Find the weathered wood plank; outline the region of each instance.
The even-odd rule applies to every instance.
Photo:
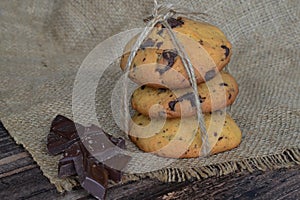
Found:
[[[7,134],[6,129],[4,129],[3,125],[0,120],[0,136],[1,138],[5,136],[7,136]]]
[[[11,138],[9,135],[5,135],[1,136],[0,134],[0,142],[4,141],[8,141],[12,139]]]
[[[26,199],[31,200],[52,199],[61,200],[66,200],[85,199],[94,199],[94,198],[88,195],[82,188],[75,190],[61,194],[58,193],[54,187],[53,189],[46,191],[41,191],[40,193],[36,193],[32,194],[28,197],[27,196]]]
[[[177,188],[178,188],[183,186],[187,184],[185,182],[179,183],[166,183],[160,182],[156,180],[145,179],[137,182],[134,182],[113,188],[109,189],[107,195],[107,199],[127,199],[125,198],[131,199],[135,199],[139,198],[141,199],[148,198],[152,198],[154,193],[156,197],[157,196],[162,195]]]
[[[2,159],[9,156],[14,155],[19,153],[24,152],[24,148],[23,150],[20,146],[18,146],[15,144],[13,144],[7,151],[3,152],[2,153],[0,149],[0,159]]]
[[[286,198],[299,199],[300,195],[300,185],[299,181],[300,175],[300,167],[298,166],[291,169],[284,169],[264,172],[258,171],[251,174],[248,171],[241,174],[233,174],[218,178],[209,178],[204,180],[191,183],[183,187],[166,194],[162,196],[158,196],[157,199],[166,199],[170,198],[175,199],[185,199],[191,197],[198,199],[268,199],[280,199],[284,193]]]
[[[37,164],[33,161],[31,157],[25,157],[27,158],[23,158],[18,160],[14,162],[13,162],[3,165],[0,166],[0,177],[5,177],[4,174],[8,173],[13,176],[12,171],[19,170],[17,169],[21,168],[31,165],[37,166]]]
[[[26,198],[38,193],[46,192],[54,188],[54,186],[50,184],[47,178],[43,176],[40,170],[36,165],[30,167],[35,167],[29,170],[30,166],[30,164],[25,171],[24,169],[21,173],[15,174],[11,176],[7,176],[1,179],[0,180],[0,195],[1,199],[15,199]]]
[[[15,142],[14,141],[10,139],[10,140],[5,141],[1,141],[0,144],[0,151],[1,153],[4,152],[8,151],[11,147],[15,147],[14,144],[15,146]]]
[[[36,164],[31,164],[33,165],[29,165],[22,167],[20,167],[16,169],[3,173],[0,174],[0,178],[2,178],[14,175],[14,174],[18,174],[19,173],[33,168],[38,167]]]
[[[24,150],[21,145],[16,145],[15,141],[13,139],[9,134],[0,121],[0,159],[7,158],[5,157],[11,156],[17,154],[21,152],[24,152]]]
[[[8,164],[23,158],[28,157],[29,157],[29,154],[26,152],[22,152],[20,153],[6,157],[2,159],[0,159],[0,166],[6,164]]]

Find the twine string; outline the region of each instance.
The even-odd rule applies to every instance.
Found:
[[[210,143],[209,145],[208,137],[205,124],[204,119],[202,112],[199,95],[198,96],[198,91],[196,79],[194,69],[190,60],[182,45],[178,41],[176,36],[172,30],[169,24],[165,21],[161,23],[167,28],[168,32],[170,35],[173,43],[178,52],[178,53],[182,60],[182,62],[188,75],[193,91],[194,96],[195,98],[195,102],[197,110],[197,117],[200,128],[202,134],[201,137],[202,143],[202,147],[201,152],[202,150],[202,155],[205,156],[209,153]]]
[[[176,14],[181,14],[185,15],[190,14],[202,14],[204,13],[197,12],[184,8],[178,6],[173,4],[158,4],[156,0],[154,0],[154,8],[151,16],[146,19],[147,24],[137,39],[135,43],[132,48],[126,64],[125,70],[125,78],[123,82],[124,90],[123,102],[124,108],[125,119],[124,120],[124,128],[126,133],[129,133],[128,121],[129,117],[129,109],[127,95],[128,76],[130,68],[138,50],[142,43],[146,38],[152,30],[155,25],[159,22],[163,24],[167,30],[171,37],[173,43],[178,53],[182,60],[185,69],[188,75],[193,91],[195,97],[195,101],[197,110],[197,116],[198,122],[201,132],[201,139],[202,143],[201,154],[203,156],[207,156],[210,151],[210,145],[202,112],[199,95],[198,94],[197,84],[194,69],[190,60],[182,45],[178,41],[176,36],[169,24],[168,25],[167,19]]]
[[[159,17],[155,17],[149,21],[147,25],[141,33],[137,39],[137,40],[131,50],[126,64],[125,71],[125,77],[123,81],[124,94],[123,97],[124,117],[124,128],[126,133],[129,133],[129,126],[128,128],[129,123],[128,120],[130,116],[129,115],[129,109],[127,96],[128,94],[127,88],[128,84],[128,78],[130,67],[137,52],[142,43],[149,34],[150,32],[157,22],[159,22],[160,18]],[[157,14],[157,11],[156,11],[152,14]]]

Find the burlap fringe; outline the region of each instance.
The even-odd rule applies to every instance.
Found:
[[[263,171],[282,168],[288,168],[296,165],[300,165],[300,149],[296,148],[297,149],[288,149],[279,154],[253,158],[237,161],[226,162],[215,165],[203,166],[196,168],[185,169],[175,168],[166,168],[159,170],[147,173],[139,174],[125,174],[123,178],[122,183],[123,184],[133,181],[137,181],[145,178],[156,179],[163,182],[181,182],[186,181],[201,180],[209,177],[216,176],[221,176],[233,173],[241,172],[246,170],[250,172],[257,170]],[[52,182],[56,187],[59,192],[70,191],[73,187],[78,186],[78,181],[71,179],[65,179],[64,185],[62,182]],[[120,184],[116,183],[110,182],[109,187]]]
[[[280,154],[272,155],[261,157],[247,159],[238,161],[230,162],[226,162],[215,165],[206,166],[202,166],[198,168],[183,169],[177,168],[167,168],[152,172],[140,174],[127,174],[125,175],[123,183],[125,183],[129,181],[138,180],[146,178],[157,179],[164,182],[179,182],[195,180],[199,180],[214,176],[220,176],[225,175],[236,172],[241,172],[245,170],[252,172],[256,170],[260,170],[263,171],[282,168],[288,168],[296,165],[300,165],[300,149],[288,149],[284,151]]]
[[[292,167],[296,165],[300,165],[300,148],[296,148],[294,149],[288,149],[284,151],[280,154],[271,155],[260,157],[253,158],[237,161],[226,162],[215,165],[201,166],[198,168],[183,169],[177,168],[166,168],[159,170],[151,172],[139,174],[124,174],[122,184],[147,178],[154,179],[164,182],[179,182],[197,180],[201,180],[209,177],[226,175],[232,173],[241,172],[245,170],[252,172],[256,170],[260,170],[263,171],[282,168],[287,168]],[[75,179],[67,178],[62,181],[52,181],[50,182],[56,186],[58,192],[71,191],[75,187],[79,185],[79,182]],[[115,185],[119,185],[119,183],[109,182],[109,188]],[[47,178],[47,174],[44,174]]]

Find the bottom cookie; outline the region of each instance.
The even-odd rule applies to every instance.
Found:
[[[152,119],[137,112],[132,119],[135,124],[131,124],[130,131],[130,138],[138,147],[140,149],[146,152],[150,152],[163,157],[178,158],[190,158],[202,156],[201,149],[202,144],[200,132],[198,125],[197,118],[195,117],[167,119]],[[239,128],[232,118],[223,111],[216,111],[212,113],[204,115],[205,122],[208,135],[208,139],[210,146],[210,154],[214,154],[230,150],[236,147],[240,144],[242,136],[241,132]]]

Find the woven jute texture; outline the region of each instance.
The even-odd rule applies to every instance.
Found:
[[[233,45],[233,55],[231,61],[227,67],[239,84],[240,91],[238,99],[230,109],[230,113],[242,130],[243,138],[241,145],[234,150],[201,159],[184,159],[172,160],[169,165],[154,171],[136,174],[125,174],[124,181],[137,180],[144,177],[157,178],[163,181],[181,181],[193,178],[201,179],[210,176],[221,175],[243,170],[264,170],[300,164],[300,96],[300,8],[298,0],[286,0],[274,1],[270,0],[258,1],[243,0],[239,1],[229,0],[183,1],[171,1],[207,14],[203,20],[216,25],[223,30]],[[57,163],[60,156],[53,157],[48,155],[46,149],[46,139],[52,119],[59,113],[72,119],[72,91],[76,74],[84,58],[98,43],[115,34],[133,28],[145,26],[143,19],[151,14],[154,3],[150,0],[107,0],[91,1],[79,0],[75,1],[33,0],[16,1],[12,0],[1,0],[0,5],[0,65],[1,69],[0,86],[0,118],[18,144],[22,144],[32,155],[47,178],[61,191],[71,190],[77,183],[74,179],[57,179]],[[104,122],[104,129],[111,134],[118,136],[122,134],[117,127],[109,112],[111,90],[115,82],[122,73],[116,64],[106,71],[106,76],[100,80],[96,97],[96,104],[99,121]],[[167,163],[171,160],[153,157],[148,160],[146,168],[150,168],[160,164]],[[127,148],[134,152],[140,152],[127,140]],[[141,165],[137,162],[130,167],[138,169]]]

